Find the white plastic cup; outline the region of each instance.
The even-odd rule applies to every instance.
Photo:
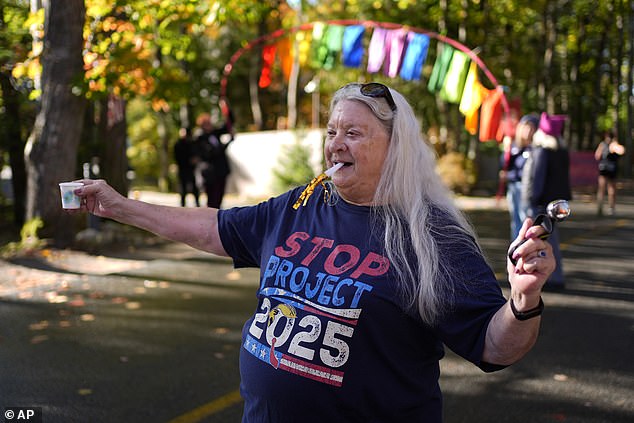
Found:
[[[79,182],[63,182],[59,183],[61,195],[62,207],[64,209],[79,209],[81,205],[81,201],[80,197],[75,194],[73,191],[83,186],[83,183]]]

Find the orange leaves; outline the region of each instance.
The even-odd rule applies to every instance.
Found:
[[[170,108],[169,105],[164,99],[160,98],[155,98],[153,99],[152,100],[152,109],[157,112],[161,111],[166,112],[168,112]]]
[[[122,19],[117,16],[106,16],[96,15],[90,32],[86,34],[86,49],[83,54],[85,77],[89,92],[105,92],[110,89],[118,95],[123,96],[127,93],[142,95],[151,94],[155,88],[155,82],[151,74],[155,52],[152,31],[142,32],[154,23],[150,15],[141,16],[138,22]],[[110,13],[110,11],[101,11],[101,13]]]
[[[102,26],[102,30],[106,32],[115,31],[116,31],[120,21],[114,17],[106,17],[103,21]]]
[[[105,18],[102,22],[102,30],[105,32],[118,32],[120,33],[126,31],[135,32],[135,28],[133,24],[127,21],[124,21],[111,16]]]

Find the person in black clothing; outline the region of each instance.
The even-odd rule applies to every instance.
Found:
[[[616,179],[618,168],[618,160],[625,152],[624,146],[620,144],[612,131],[606,131],[602,140],[595,151],[595,158],[598,163],[598,168],[599,174],[598,179],[597,202],[597,215],[603,216],[603,209],[604,195],[607,187],[609,209],[608,210],[608,215],[614,215],[616,202]]]
[[[179,186],[179,190],[181,198],[181,206],[185,207],[187,194],[191,192],[194,196],[196,206],[200,207],[199,198],[199,190],[195,180],[194,170],[198,159],[193,142],[191,138],[190,130],[187,128],[180,128],[179,133],[179,138],[174,146],[174,157],[178,168]]]
[[[213,126],[210,114],[206,113],[200,114],[197,120],[197,125],[201,128],[202,132],[197,139],[197,147],[200,151],[202,160],[201,165],[201,174],[205,191],[207,195],[207,207],[220,208],[225,192],[227,179],[231,171],[229,162],[226,151],[228,146],[234,139],[233,131],[231,126],[232,116],[230,111],[228,118],[224,125],[220,127]],[[231,138],[226,142],[222,142],[221,137],[225,134],[229,134]]]

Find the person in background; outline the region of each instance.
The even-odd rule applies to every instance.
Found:
[[[215,208],[181,208],[149,204],[121,196],[104,181],[84,180],[85,186],[75,192],[83,198],[83,209],[231,259],[236,267],[259,267],[258,305],[244,327],[240,354],[241,394],[244,400],[243,422],[417,422],[438,423],[442,422],[442,397],[439,384],[440,363],[445,345],[486,372],[499,370],[519,360],[532,348],[538,336],[543,306],[541,290],[555,264],[550,244],[539,237],[544,230],[527,218],[514,245],[513,262],[506,257],[510,294],[506,299],[477,242],[475,234],[435,170],[435,152],[423,138],[420,124],[408,102],[399,92],[377,83],[351,83],[337,90],[331,103],[323,156],[332,180],[322,185],[322,174],[304,190],[300,187],[256,205],[219,210]]]
[[[502,166],[500,173],[500,177],[506,184],[506,196],[510,218],[510,226],[511,240],[515,239],[518,235],[523,222],[526,218],[526,205],[522,204],[522,197],[521,192],[523,168],[530,155],[532,138],[537,128],[539,121],[539,116],[532,114],[522,116],[518,123],[515,132],[515,138],[506,146],[501,158]]]
[[[186,205],[186,197],[188,193],[192,193],[195,201],[196,207],[200,207],[199,196],[199,190],[195,178],[195,167],[198,161],[200,160],[196,153],[194,144],[190,132],[188,128],[179,128],[179,138],[174,146],[174,157],[178,168],[179,190],[182,208]]]
[[[603,213],[604,194],[607,187],[608,203],[608,215],[615,215],[616,197],[616,178],[618,170],[618,160],[625,152],[625,147],[620,144],[613,131],[606,131],[602,140],[595,151],[595,159],[598,163],[598,169],[599,173],[598,180],[597,203],[597,214],[602,217]]]
[[[222,126],[214,127],[210,114],[204,113],[198,116],[197,120],[197,124],[201,129],[202,133],[197,138],[197,144],[202,160],[200,173],[202,177],[203,186],[207,195],[207,207],[220,208],[223,199],[225,194],[227,179],[231,171],[230,165],[227,155],[227,148],[234,139],[234,135],[232,126],[233,116],[229,110],[226,122]],[[230,136],[227,142],[222,142],[222,135],[229,134]]]
[[[543,112],[540,117],[538,129],[533,136],[532,152],[524,167],[522,178],[522,201],[526,206],[526,213],[528,217],[534,218],[539,214],[545,213],[548,203],[557,199],[570,200],[572,196],[569,173],[570,164],[569,153],[564,144],[563,135],[564,124],[567,116],[563,115],[549,115]],[[550,290],[561,290],[565,288],[562,257],[559,245],[559,232],[556,224],[549,240],[554,252],[557,266],[544,288]]]

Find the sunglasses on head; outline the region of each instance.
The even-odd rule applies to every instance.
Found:
[[[384,98],[393,112],[395,112],[397,108],[393,98],[388,87],[382,84],[373,82],[371,83],[361,84],[360,89],[361,94],[368,97],[377,98]]]

